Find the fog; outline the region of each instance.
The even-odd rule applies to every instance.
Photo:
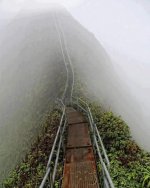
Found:
[[[123,0],[119,1],[111,0],[95,0],[91,1],[87,1],[80,7],[72,9],[72,15],[83,25],[96,36],[96,37],[105,49],[111,60],[107,69],[102,70],[101,63],[102,63],[105,69],[106,64],[102,62],[91,72],[91,68],[87,70],[88,74],[86,75],[89,80],[88,85],[90,89],[94,90],[95,95],[99,98],[104,107],[107,107],[121,116],[127,122],[131,129],[134,139],[144,148],[150,151],[149,142],[150,144],[150,102],[149,98],[150,94],[150,2],[146,0],[145,1],[135,0]],[[101,70],[104,75],[101,75]]]
[[[64,33],[69,52],[74,69],[82,79],[88,89],[90,95],[107,109],[111,110],[118,115],[121,115],[123,119],[127,122],[131,129],[133,137],[143,148],[150,151],[149,140],[150,142],[150,128],[149,124],[150,116],[150,104],[149,100],[150,88],[150,81],[149,77],[150,67],[150,56],[149,52],[150,46],[150,5],[148,1],[123,0],[119,1],[113,0],[77,0],[71,2],[66,0],[57,0],[57,5],[52,1],[45,1],[35,0],[31,1],[17,0],[15,1],[3,0],[0,5],[0,179],[7,175],[24,156],[40,129],[43,118],[49,107],[57,97],[61,97],[64,88],[66,77],[66,73],[57,33],[54,15],[57,11],[57,16]]]
[[[22,158],[30,147],[40,129],[44,116],[57,97],[61,97],[66,75],[65,68],[63,62],[58,39],[52,14],[46,11],[42,12],[28,11],[23,10],[22,12],[12,12],[12,17],[7,18],[5,23],[1,25],[0,36],[0,179],[4,177]],[[49,22],[46,20],[52,20]]]

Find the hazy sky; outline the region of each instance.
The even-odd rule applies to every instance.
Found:
[[[61,4],[67,8],[78,21],[95,34],[95,35],[99,40],[104,45],[109,48],[109,50],[114,51],[119,50],[120,52],[131,56],[139,61],[146,63],[150,63],[150,57],[149,53],[150,49],[150,0],[70,0],[10,0],[2,0],[0,3],[0,19],[7,18],[13,18],[19,11],[24,9],[28,10],[33,9],[49,8],[52,3],[56,3]]]
[[[9,23],[9,20],[13,19],[19,12],[24,10],[28,11],[32,10],[39,11],[41,8],[42,10],[45,9],[45,10],[48,9],[49,10],[52,6],[52,4],[55,4],[57,7],[57,4],[66,7],[67,9],[71,9],[76,7],[83,3],[83,2],[87,0],[84,0],[48,0],[1,0],[0,3],[0,28]]]
[[[142,1],[136,0],[95,0],[91,1],[85,2],[83,6],[79,8],[74,8],[71,13],[86,27],[95,34],[95,35],[99,40],[102,43],[106,46],[111,50],[116,50],[122,53],[126,54],[135,58],[139,61],[146,63],[150,63],[150,5],[150,1],[146,0]]]
[[[114,101],[114,104],[109,104],[111,109],[121,115],[122,115],[123,119],[129,124],[135,139],[135,136],[138,141],[140,138],[140,143],[144,144],[150,151],[150,147],[144,143],[149,143],[150,133],[150,128],[149,124],[150,118],[150,102],[149,98],[150,94],[150,0],[90,0],[84,2],[81,6],[75,7],[70,9],[73,16],[84,26],[93,33],[105,49],[107,53],[110,57],[112,61],[112,66],[114,67],[115,73],[118,77],[122,86],[125,89],[126,93],[124,93],[119,86],[114,83],[108,86],[111,88],[111,94],[106,97],[107,95],[101,96],[101,93],[97,93],[98,96],[104,97],[106,101]],[[99,78],[97,78],[93,81],[100,83],[96,87],[101,87]],[[132,111],[131,106],[139,106],[136,110]],[[119,105],[118,99],[122,98]],[[113,97],[114,92],[117,98]],[[132,102],[136,99],[136,104]],[[120,91],[122,96],[119,95]],[[132,119],[138,119],[135,121]],[[128,101],[127,103],[126,98]]]
[[[2,10],[6,12],[11,11],[17,11],[19,10],[26,5],[30,5],[33,4],[33,6],[38,3],[40,4],[39,6],[40,8],[41,4],[45,4],[49,5],[53,3],[62,5],[68,8],[75,7],[81,4],[85,1],[87,0],[70,0],[72,1],[68,0],[10,0],[12,1],[8,0],[1,0],[0,4],[0,8],[1,12]]]

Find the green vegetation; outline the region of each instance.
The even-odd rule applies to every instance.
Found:
[[[100,107],[95,104],[90,104],[94,118],[102,138],[110,160],[111,166],[110,172],[115,186],[117,188],[149,188],[150,186],[150,153],[144,152],[132,139],[129,128],[126,124],[120,117],[116,117],[112,112],[107,112],[103,111]]]
[[[51,149],[56,133],[59,123],[60,119],[60,115],[61,115],[58,109],[54,110],[48,114],[47,114],[45,122],[43,123],[42,132],[38,137],[36,142],[33,145],[30,152],[27,154],[23,162],[16,167],[16,168],[9,176],[4,182],[3,184],[5,188],[20,187],[29,188],[38,187],[42,180],[45,173],[46,167],[46,166]]]
[[[104,111],[97,103],[89,103],[91,108],[95,123],[96,123],[109,157],[111,165],[110,173],[113,181],[116,188],[150,188],[150,153],[143,151],[135,142],[132,138],[130,132],[129,128],[125,122],[119,117],[118,117],[111,112]],[[41,181],[45,172],[45,168],[51,148],[55,135],[60,117],[60,114],[58,110],[54,110],[53,112],[48,115],[45,123],[43,126],[43,132],[38,138],[37,142],[33,146],[30,152],[26,157],[24,161],[13,171],[9,177],[5,180],[4,185],[6,188],[15,187],[23,187],[28,188],[33,187],[37,187]],[[58,167],[58,171],[55,184],[55,188],[59,187],[62,171],[62,167],[61,163]],[[80,88],[84,88],[82,84],[76,84],[76,95],[82,97],[82,93]],[[98,169],[101,170],[101,166],[98,162]],[[88,97],[83,97],[84,99]]]

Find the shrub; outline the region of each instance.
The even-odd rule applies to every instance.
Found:
[[[98,106],[94,103],[90,104],[92,111],[93,116],[96,123],[104,144],[108,155],[110,160],[111,166],[110,172],[115,186],[117,188],[149,188],[150,186],[150,153],[142,151],[140,148],[132,139],[129,128],[125,122],[119,117],[115,116],[112,112],[105,112]]]

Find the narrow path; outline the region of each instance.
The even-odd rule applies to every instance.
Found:
[[[89,132],[88,124],[82,113],[81,113],[77,111],[72,108],[67,108],[68,129],[67,143],[66,147],[65,162],[64,166],[63,179],[62,188],[99,188],[99,185],[96,170],[96,164],[95,160]]]

